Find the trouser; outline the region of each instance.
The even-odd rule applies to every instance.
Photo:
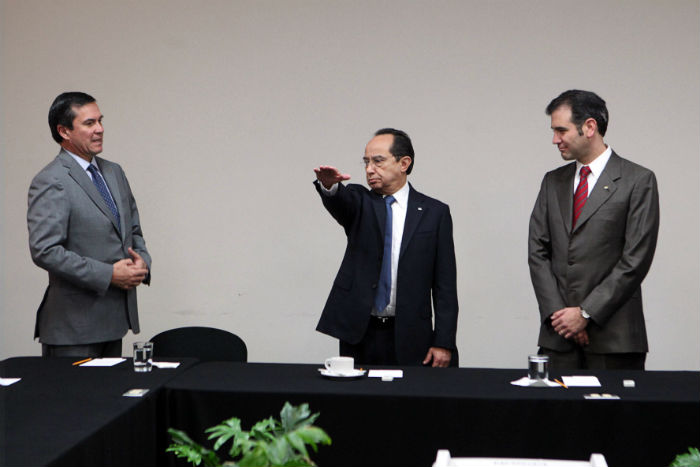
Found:
[[[94,358],[111,357],[122,357],[122,339],[117,340],[97,343],[78,345],[58,345],[42,344],[42,357],[90,357]]]
[[[561,352],[541,347],[538,353],[549,356],[550,366],[550,370],[554,370],[561,369],[565,370],[574,369],[609,369],[618,370],[623,369],[640,370],[644,370],[646,357],[646,353],[619,353],[599,354],[588,352],[579,347],[567,352]]]

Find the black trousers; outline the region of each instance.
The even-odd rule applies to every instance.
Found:
[[[42,357],[90,357],[94,358],[113,357],[122,357],[122,339],[112,341],[80,345],[56,345],[42,344]]]
[[[539,353],[540,354],[549,356],[550,366],[550,370],[589,369],[612,369],[617,370],[621,369],[644,370],[646,357],[646,353],[626,353],[598,354],[587,352],[579,346],[573,350],[568,352],[560,352],[550,349],[540,348]]]
[[[394,318],[390,319],[387,323],[383,324],[372,317],[364,337],[358,344],[350,344],[341,340],[339,343],[339,351],[341,356],[349,356],[354,358],[355,364],[368,365],[398,365],[395,348]]]
[[[396,354],[395,347],[395,341],[394,320],[392,319],[386,323],[382,323],[373,317],[370,321],[366,334],[358,344],[352,344],[342,341],[339,342],[339,355],[353,357],[355,364],[366,365],[388,365],[395,366],[399,365]],[[449,367],[458,367],[459,358],[457,349],[453,349]],[[423,361],[415,362],[415,366],[421,365]]]

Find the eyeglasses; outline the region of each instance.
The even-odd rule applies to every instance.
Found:
[[[371,163],[374,167],[378,168],[382,168],[386,163],[388,159],[389,158],[387,158],[383,156],[374,156],[370,157],[363,157],[362,162],[365,168],[367,168]]]

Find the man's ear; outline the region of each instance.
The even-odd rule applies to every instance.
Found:
[[[409,156],[402,156],[399,162],[401,167],[401,172],[406,172],[411,164],[413,159]]]
[[[57,125],[57,130],[59,134],[63,139],[68,140],[69,138],[69,129],[62,125]]]
[[[596,133],[597,131],[597,122],[596,120],[592,118],[588,118],[583,124],[582,126],[583,130],[585,136],[589,138],[593,137]]]

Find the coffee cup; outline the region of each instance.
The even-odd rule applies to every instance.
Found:
[[[354,369],[354,359],[351,357],[336,356],[338,357],[332,357],[325,360],[325,368],[329,371],[338,374],[344,374],[352,372]]]

